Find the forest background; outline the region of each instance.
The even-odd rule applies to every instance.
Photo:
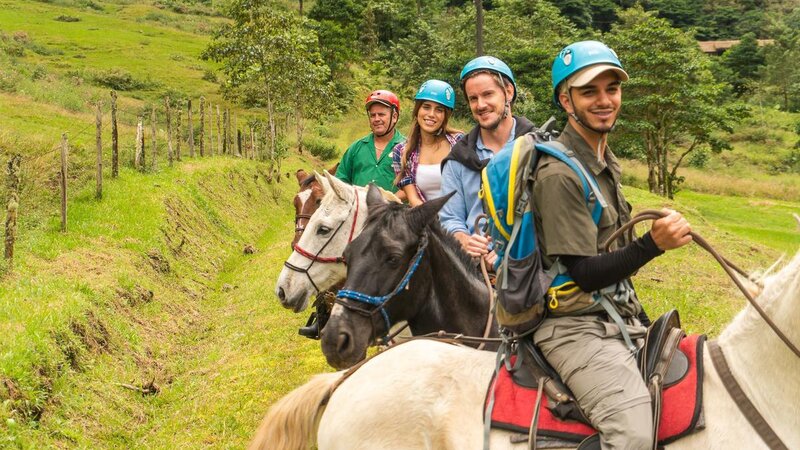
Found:
[[[413,94],[426,78],[449,81],[457,90],[456,126],[466,130],[474,126],[458,85],[458,72],[479,51],[502,58],[514,70],[521,95],[513,110],[539,124],[551,116],[565,120],[550,100],[549,70],[554,56],[564,45],[580,39],[600,39],[615,48],[632,79],[624,88],[623,114],[610,146],[623,160],[625,193],[636,209],[669,206],[683,211],[698,231],[748,270],[761,270],[800,247],[800,236],[792,216],[800,207],[800,1],[706,1],[518,0],[465,1],[375,0],[265,1],[247,0],[0,0],[0,161],[19,163],[17,184],[9,173],[0,197],[16,217],[15,253],[0,263],[0,448],[242,448],[270,404],[317,372],[328,370],[317,343],[296,335],[308,316],[282,309],[272,291],[295,226],[291,200],[297,189],[294,170],[330,167],[352,141],[369,132],[362,102],[370,90],[389,87],[402,97],[401,131],[408,131]],[[716,334],[744,303],[711,260],[694,246],[655,260],[637,275],[637,288],[652,315],[677,306],[689,331]],[[67,231],[60,231],[60,151],[63,132],[68,137]],[[119,176],[110,174],[111,89],[118,95]],[[699,41],[740,41],[720,55],[702,53]],[[144,119],[146,166],[135,165],[138,120]],[[97,196],[96,112],[100,109],[102,196]],[[226,124],[246,137],[241,148],[228,131],[223,147],[219,137]],[[206,104],[203,129],[199,124],[201,96]],[[167,159],[181,145],[183,159]]]

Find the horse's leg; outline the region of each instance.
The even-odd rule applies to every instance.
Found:
[[[249,450],[306,450],[314,444],[320,415],[323,409],[322,402],[328,395],[333,384],[342,377],[342,372],[318,374],[308,382],[288,394],[272,406],[264,418],[256,435],[249,446]]]

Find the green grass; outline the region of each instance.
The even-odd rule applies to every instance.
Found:
[[[189,162],[154,175],[123,171],[121,178],[108,182],[103,200],[94,200],[91,185],[76,191],[69,214],[69,233],[61,234],[55,225],[41,228],[20,240],[14,272],[0,286],[0,333],[0,378],[13,384],[15,392],[0,392],[6,400],[0,407],[0,441],[13,447],[166,448],[243,446],[267,403],[303,380],[306,374],[326,369],[316,343],[295,335],[305,318],[283,310],[272,296],[272,285],[288,252],[286,241],[292,234],[292,211],[279,205],[288,205],[295,190],[294,178],[283,178],[280,185],[264,181],[265,166],[251,162],[216,158]],[[153,380],[162,388],[158,396],[144,397],[119,385],[141,385]],[[157,271],[151,263],[153,253],[169,263],[169,272]],[[289,171],[309,164],[293,157],[286,163]],[[259,251],[254,255],[242,255],[244,244],[253,243]],[[154,291],[152,301],[137,297],[141,291]]]

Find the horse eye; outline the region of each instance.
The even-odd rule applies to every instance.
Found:
[[[400,262],[400,258],[396,256],[392,255],[388,255],[386,261],[389,265],[393,266],[397,266]]]
[[[321,204],[321,200],[319,197],[315,202],[317,206],[320,206]]]
[[[318,227],[317,231],[317,235],[324,235],[328,234],[331,230],[331,228],[322,225]]]

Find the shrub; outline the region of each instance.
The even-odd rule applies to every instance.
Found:
[[[332,138],[336,137],[336,133],[326,126],[321,124],[320,124],[315,127],[315,131],[320,137],[327,138]]]
[[[203,72],[202,79],[209,82],[213,83],[217,83],[218,79],[216,74],[213,70],[209,69],[205,69]]]
[[[759,128],[754,130],[744,138],[750,142],[757,143],[766,143],[769,137],[769,133],[767,129],[763,128]]]
[[[708,151],[704,149],[700,149],[693,152],[689,159],[688,163],[691,167],[700,168],[704,168],[707,164],[709,160],[710,156]]]
[[[303,139],[303,146],[314,156],[322,160],[330,160],[338,157],[338,152],[336,147],[333,143],[317,138],[311,138],[309,139]]]
[[[77,22],[81,21],[81,19],[77,17],[65,15],[58,15],[54,20],[61,22],[66,22],[68,23],[73,22]]]
[[[144,81],[136,79],[133,75],[128,72],[121,69],[111,69],[109,70],[96,72],[92,74],[92,79],[96,84],[120,91],[134,90],[147,88],[152,86],[151,82]]]

